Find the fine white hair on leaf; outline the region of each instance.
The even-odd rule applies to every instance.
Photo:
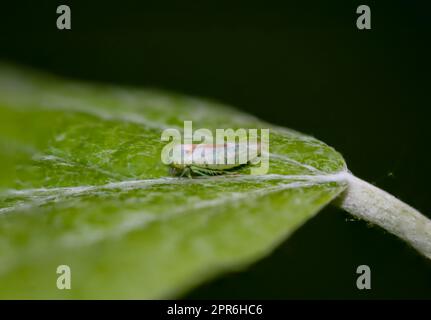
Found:
[[[98,193],[104,190],[109,190],[116,189],[124,191],[147,188],[157,185],[178,185],[218,183],[222,181],[235,183],[267,181],[280,181],[275,187],[290,188],[295,188],[308,187],[324,183],[337,182],[343,182],[344,178],[345,172],[340,172],[335,174],[317,175],[282,175],[278,174],[260,175],[246,175],[194,178],[196,179],[182,179],[167,177],[155,179],[135,180],[118,181],[96,186],[97,185],[45,188],[41,188],[17,190],[7,190],[1,193],[0,197],[19,197],[23,198],[14,205],[8,207],[0,208],[0,213],[8,213],[17,210],[31,209],[32,207],[44,205],[53,201],[58,201],[64,198]],[[266,192],[273,187],[262,188],[262,192]]]
[[[351,174],[345,176],[348,186],[335,203],[344,210],[361,219],[368,221],[381,227],[404,240],[427,258],[431,259],[431,220],[415,209],[386,192],[358,178]]]

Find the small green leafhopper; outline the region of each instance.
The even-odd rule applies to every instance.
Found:
[[[242,143],[208,144],[178,144],[173,149],[173,155],[170,165],[170,173],[173,175],[186,176],[190,178],[194,175],[208,176],[225,174],[231,172],[230,170],[255,161],[260,155],[260,142],[254,144]]]

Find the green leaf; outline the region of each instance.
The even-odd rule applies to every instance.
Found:
[[[346,170],[344,160],[334,149],[315,139],[291,130],[274,126],[215,102],[159,91],[75,82],[2,64],[0,74],[0,298],[163,298],[177,296],[199,283],[220,273],[241,268],[264,256],[345,189],[345,183],[336,175]],[[270,128],[270,173],[263,176],[251,176],[246,169],[240,170],[241,175],[188,179],[169,177],[167,168],[159,158],[164,145],[159,138],[164,128],[182,128],[184,120],[192,120],[195,128]],[[71,290],[59,290],[56,285],[58,265],[68,265],[71,269]]]

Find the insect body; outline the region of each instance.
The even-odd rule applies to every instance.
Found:
[[[190,178],[194,175],[208,176],[226,174],[232,169],[237,168],[254,160],[260,155],[260,143],[250,146],[246,143],[226,143],[224,144],[179,144],[174,147],[172,160],[170,164],[170,173],[174,175],[185,176]]]

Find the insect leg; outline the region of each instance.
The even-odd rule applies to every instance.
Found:
[[[189,174],[188,170],[189,171],[188,167],[185,167],[182,172],[180,176],[180,178],[184,176],[185,174],[186,176],[187,171]]]
[[[204,172],[200,170],[196,169],[197,170],[193,170],[193,172],[199,175],[203,176],[207,176],[207,173]]]
[[[225,172],[221,170],[217,170],[204,168],[194,166],[190,166],[191,170],[195,173],[204,176],[211,176],[224,174]]]

